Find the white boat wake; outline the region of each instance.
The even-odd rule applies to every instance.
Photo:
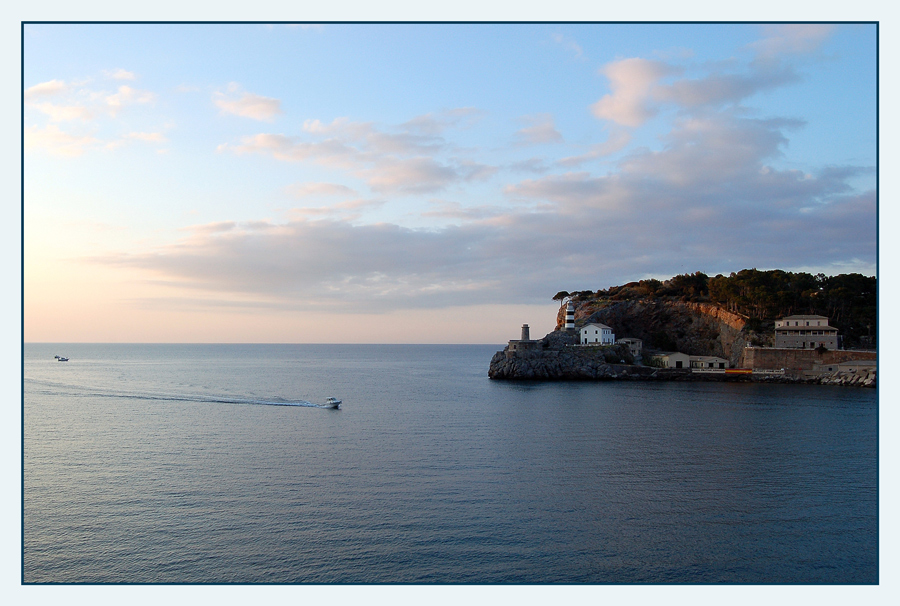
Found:
[[[329,409],[339,409],[341,401],[335,398],[328,398],[324,404],[317,404],[306,400],[286,399],[275,397],[265,399],[215,394],[190,394],[141,392],[122,390],[110,390],[87,386],[72,385],[48,381],[42,381],[25,379],[26,385],[30,384],[41,389],[45,393],[81,397],[96,397],[130,399],[157,401],[177,401],[201,403],[243,404],[250,405],[303,407]]]

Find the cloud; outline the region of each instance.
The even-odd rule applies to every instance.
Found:
[[[298,198],[314,197],[345,196],[356,196],[357,192],[347,186],[339,184],[318,182],[306,182],[289,185],[286,189],[287,193],[292,196]]]
[[[607,64],[600,72],[609,78],[611,91],[591,107],[594,116],[624,127],[638,127],[657,115],[662,108],[668,106],[674,107],[684,114],[719,109],[729,106],[736,106],[754,95],[799,82],[801,77],[790,64],[780,61],[753,61],[741,72],[732,71],[741,67],[733,63],[720,65],[698,78],[681,78],[684,68],[662,62],[638,58],[629,58]]]
[[[632,137],[628,130],[623,128],[613,128],[606,141],[600,144],[592,146],[588,152],[575,156],[570,156],[562,158],[556,162],[557,165],[568,168],[580,165],[586,162],[611,155],[624,149],[631,141]]]
[[[24,134],[24,144],[26,151],[37,150],[45,150],[57,155],[76,157],[81,155],[88,149],[102,143],[90,135],[71,135],[60,130],[58,126],[52,124],[42,129],[38,127],[26,127]]]
[[[517,145],[537,145],[551,143],[559,143],[563,142],[563,136],[556,130],[552,116],[548,114],[541,114],[524,118],[523,120],[531,125],[521,129],[515,133],[514,138]]]
[[[27,88],[24,93],[24,98],[26,102],[32,102],[36,99],[43,97],[57,95],[66,92],[68,88],[64,81],[54,79],[50,81],[44,82]]]
[[[242,91],[233,83],[229,87],[229,95],[219,92],[214,93],[213,98],[214,104],[225,114],[235,115],[261,121],[272,121],[282,113],[280,100],[261,96],[251,93]]]
[[[136,80],[136,75],[132,72],[127,71],[123,69],[119,68],[114,70],[104,70],[104,75],[108,78],[119,80]]]
[[[293,220],[312,218],[338,218],[343,221],[354,222],[361,218],[363,211],[377,209],[385,204],[385,200],[357,198],[326,206],[292,208],[286,214]]]
[[[422,216],[451,221],[451,226],[416,229],[387,223],[357,224],[358,214],[345,216],[372,202],[360,199],[328,207],[293,209],[289,222],[226,223],[197,228],[184,241],[139,255],[108,257],[97,260],[143,270],[189,292],[200,290],[298,309],[330,308],[361,312],[498,303],[542,303],[560,288],[603,288],[645,275],[672,275],[686,271],[727,272],[746,267],[834,267],[846,272],[848,263],[875,263],[875,192],[855,190],[850,183],[871,171],[872,167],[830,166],[812,172],[773,167],[787,141],[785,133],[802,125],[788,120],[754,120],[731,112],[680,119],[660,150],[638,149],[626,155],[606,175],[575,171],[509,184],[506,196],[524,204],[495,206],[436,200]],[[414,176],[415,182],[453,178],[438,171],[436,175]],[[433,169],[427,164],[402,166],[411,171]]]
[[[113,115],[121,109],[130,105],[151,103],[155,100],[155,96],[152,92],[135,89],[126,85],[123,85],[118,88],[116,93],[104,97],[104,101]]]
[[[763,59],[770,59],[786,55],[810,53],[820,48],[823,43],[830,38],[835,29],[833,24],[774,24],[762,26],[765,37],[749,45],[752,50],[756,51],[759,57]]]
[[[412,128],[407,124],[391,132],[378,128],[371,123],[353,122],[346,118],[338,118],[329,123],[309,119],[302,124],[303,135],[289,136],[284,134],[262,133],[242,138],[238,144],[222,144],[217,149],[222,152],[267,154],[278,160],[296,162],[310,162],[347,171],[354,177],[365,180],[371,190],[378,193],[413,194],[434,192],[457,183],[487,179],[497,172],[497,168],[467,158],[439,157],[452,149],[434,132],[438,121],[432,118],[418,120]],[[473,113],[464,110],[454,118],[463,119]]]
[[[467,129],[472,127],[485,116],[485,112],[473,107],[461,107],[417,116],[401,125],[401,129],[407,132],[425,135],[438,136],[448,129],[453,128]]]
[[[329,124],[325,124],[318,120],[306,120],[303,125],[303,131],[318,136],[326,136],[374,153],[403,155],[428,154],[439,151],[446,143],[436,134],[444,129],[436,120],[430,120],[431,125],[426,127],[422,121],[414,123],[418,128],[404,125],[399,132],[390,133],[378,129],[371,123],[352,122],[346,118],[337,118]]]
[[[655,104],[651,103],[653,87],[664,77],[679,73],[681,70],[662,62],[638,58],[629,58],[607,64],[601,71],[609,79],[612,92],[604,96],[592,106],[592,112],[598,118],[608,120],[625,126],[636,127],[641,125],[657,113]]]
[[[56,122],[69,121],[79,119],[83,121],[91,120],[94,116],[93,113],[84,106],[76,105],[56,105],[49,103],[43,103],[39,104],[35,104],[34,107],[48,116],[51,121]]]
[[[583,51],[580,45],[572,38],[557,32],[551,35],[554,42],[573,52],[576,59],[583,59]]]
[[[366,179],[370,188],[377,192],[384,193],[390,192],[403,193],[425,193],[441,190],[460,177],[459,173],[451,167],[438,162],[431,158],[425,157],[406,158],[379,162],[377,166],[361,171],[361,175]]]
[[[724,104],[737,103],[759,92],[774,89],[800,81],[800,76],[790,67],[776,67],[778,68],[754,69],[748,74],[712,74],[702,78],[690,80],[681,80],[667,86],[656,86],[653,91],[653,99],[659,102],[672,102],[684,108],[695,108],[707,106],[720,106]]]

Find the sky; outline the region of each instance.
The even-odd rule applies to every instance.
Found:
[[[24,227],[24,335],[27,342],[269,342],[502,343],[517,336],[523,322],[539,337],[555,327],[557,291],[595,290],[636,280],[702,271],[712,276],[749,268],[876,275],[877,48],[873,24],[341,24],[27,24],[23,31]]]

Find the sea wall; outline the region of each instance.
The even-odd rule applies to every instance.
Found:
[[[743,351],[739,364],[740,367],[758,370],[765,369],[773,370],[784,369],[791,372],[813,371],[817,365],[827,365],[856,360],[877,360],[877,352],[846,350],[829,350],[821,351],[806,349],[767,348],[747,347]]]
[[[852,369],[827,373],[813,372],[817,367],[853,360],[874,360],[875,352],[844,351],[784,350],[752,348],[750,361],[766,365],[751,367],[758,372],[742,371],[694,372],[690,369],[668,369],[632,364],[625,346],[604,347],[575,345],[572,333],[555,331],[525,350],[512,350],[507,347],[493,355],[487,372],[490,379],[519,381],[524,380],[585,380],[592,381],[615,380],[791,383],[876,387],[876,371],[870,368]]]

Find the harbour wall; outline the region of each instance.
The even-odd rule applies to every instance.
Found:
[[[872,351],[838,350],[826,350],[821,352],[809,349],[768,348],[747,347],[743,350],[739,366],[755,370],[776,370],[783,369],[787,372],[801,373],[805,371],[811,371],[822,365],[831,365],[854,360],[877,361],[877,353]]]

